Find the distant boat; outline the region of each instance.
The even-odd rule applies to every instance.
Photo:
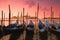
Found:
[[[51,31],[53,34],[55,34],[57,38],[57,40],[60,40],[60,24],[55,24],[55,26],[53,25]],[[58,27],[56,28],[56,27]],[[57,25],[57,26],[56,25]],[[56,27],[55,27],[56,26]]]

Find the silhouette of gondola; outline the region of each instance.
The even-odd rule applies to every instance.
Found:
[[[38,24],[39,32],[39,38],[42,40],[48,40],[48,36],[47,33],[48,33],[46,29],[44,24],[39,20]]]
[[[57,40],[60,40],[60,28],[58,28],[58,24],[54,22],[54,23],[50,25],[50,24],[47,20],[46,25],[48,27],[48,31],[49,31],[51,35],[53,34],[56,35]],[[53,36],[51,36],[51,37],[52,37]]]
[[[52,28],[51,28],[51,33],[53,33],[54,35],[56,35],[57,40],[60,40],[60,26],[58,26],[58,25],[60,25],[60,24],[57,24],[57,26],[55,27],[56,24],[55,25],[52,25]],[[57,28],[56,28],[57,27]]]
[[[26,29],[26,33],[25,40],[33,40],[34,30],[34,25],[32,21],[30,19],[30,23],[27,25]]]
[[[21,25],[16,26],[16,28],[12,30],[12,32],[9,40],[17,40],[20,36],[22,33],[23,35],[24,27],[21,23]],[[15,25],[14,26],[15,28]]]
[[[0,24],[0,40],[3,36],[2,31],[2,26]]]
[[[56,37],[57,37],[57,40],[60,40],[60,26],[58,26],[58,29],[56,30]],[[59,24],[60,25],[60,24]]]

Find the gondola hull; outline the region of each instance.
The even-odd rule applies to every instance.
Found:
[[[3,33],[0,27],[0,40],[3,36]]]
[[[3,28],[3,31],[4,35],[10,34],[15,31],[21,31],[25,29],[23,28],[22,28],[18,27],[20,28],[16,27],[12,28],[11,26],[11,28],[9,27],[7,28]]]
[[[59,40],[60,40],[60,32],[56,30],[57,31],[55,31],[51,29],[50,30],[49,32],[52,34],[56,35],[56,39]]]
[[[39,31],[39,39],[44,40],[48,40],[48,33],[45,29],[44,31]]]
[[[24,31],[24,27],[21,28],[20,26],[18,29],[14,30],[12,30],[11,35],[9,40],[17,40],[20,36],[21,35],[22,35]]]
[[[26,29],[26,36],[25,40],[33,40],[34,30],[30,30]]]

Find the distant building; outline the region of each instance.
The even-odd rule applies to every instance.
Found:
[[[48,21],[53,22],[60,23],[60,18],[52,18],[48,17],[50,18],[43,18],[44,20],[48,20]],[[52,20],[53,21],[51,21],[51,20]]]

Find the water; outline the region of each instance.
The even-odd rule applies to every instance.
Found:
[[[39,37],[39,32],[35,30],[34,33],[34,35],[33,40],[40,40]],[[23,33],[24,34],[21,34],[17,40],[25,40],[26,32],[25,30]],[[48,33],[48,40],[56,40],[56,37],[53,33],[51,37],[50,33]],[[9,40],[10,36],[12,35],[10,34],[3,36],[0,40]],[[15,37],[18,36],[17,34]]]

